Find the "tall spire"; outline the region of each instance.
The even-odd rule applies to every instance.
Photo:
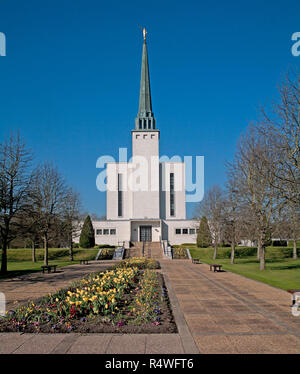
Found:
[[[143,37],[144,39],[142,55],[141,78],[140,85],[139,108],[138,114],[135,123],[135,130],[151,130],[155,129],[155,121],[154,116],[152,110],[151,96],[150,85],[149,71],[148,58],[147,50],[146,37],[147,32],[145,28],[143,28]]]

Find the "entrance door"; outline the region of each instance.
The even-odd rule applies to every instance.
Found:
[[[152,226],[140,226],[140,241],[152,241]]]

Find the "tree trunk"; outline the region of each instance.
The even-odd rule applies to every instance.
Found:
[[[293,239],[293,259],[297,259],[298,258],[297,251],[297,243],[295,239]]]
[[[231,258],[230,263],[233,264],[234,264],[235,256],[235,244],[234,240],[231,244]]]
[[[44,236],[44,265],[48,265],[48,240],[47,236]]]
[[[73,248],[72,235],[70,240],[69,247],[69,253],[70,261],[73,261],[74,259],[73,252]]]
[[[1,268],[1,274],[3,274],[7,273],[7,240],[8,239],[4,238],[2,244],[2,251]]]
[[[214,252],[213,259],[215,260],[217,257],[217,244],[214,244]]]
[[[262,248],[262,243],[260,239],[258,239],[257,242],[257,259],[260,260],[260,255]]]
[[[260,250],[260,269],[261,271],[265,270],[265,248],[263,245]]]
[[[32,244],[32,262],[35,263],[36,261],[36,249],[35,242],[33,239]]]

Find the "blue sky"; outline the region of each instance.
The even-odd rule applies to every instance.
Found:
[[[167,155],[205,155],[205,189],[214,184],[223,184],[226,178],[224,162],[232,158],[238,138],[249,122],[256,118],[258,106],[276,99],[276,87],[287,68],[299,67],[300,59],[291,55],[291,35],[300,30],[300,4],[298,0],[255,1],[147,1],[47,0],[0,0],[0,32],[5,33],[7,40],[7,57],[0,57],[0,139],[7,137],[12,130],[19,130],[34,153],[37,161],[51,160],[56,163],[71,185],[80,192],[84,209],[101,215],[105,214],[105,194],[97,191],[95,183],[99,170],[95,168],[97,157],[106,154],[117,157],[118,147],[131,147],[131,131],[137,113],[142,45],[141,25],[149,29],[148,46],[153,110],[161,133],[160,152]],[[192,217],[195,206],[188,203],[188,215]]]

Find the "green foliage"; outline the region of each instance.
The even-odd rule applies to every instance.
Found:
[[[266,248],[266,259],[279,259],[292,258],[293,254],[293,248],[289,247],[274,247],[270,246]],[[257,247],[242,247],[238,246],[235,250],[235,258],[245,258],[257,255]],[[189,247],[191,255],[197,257],[198,255],[202,258],[213,259],[213,248],[201,248]],[[218,247],[218,259],[229,259],[231,256],[231,249],[224,247]],[[300,255],[300,246],[298,246],[298,255]]]
[[[73,243],[73,248],[79,248],[79,243]]]
[[[197,246],[203,248],[209,247],[211,245],[212,241],[211,235],[208,224],[207,218],[204,215],[201,219],[198,232],[197,235]]]
[[[95,238],[94,231],[92,223],[90,216],[87,216],[84,222],[81,233],[80,237],[79,244],[81,248],[93,248],[95,245]]]
[[[288,247],[293,247],[293,241],[292,240],[288,242]],[[300,247],[300,240],[297,240],[296,243],[297,247]]]
[[[96,245],[95,248],[99,249],[104,248],[108,248],[115,249],[116,247],[117,246],[106,244],[102,244],[100,245]]]

